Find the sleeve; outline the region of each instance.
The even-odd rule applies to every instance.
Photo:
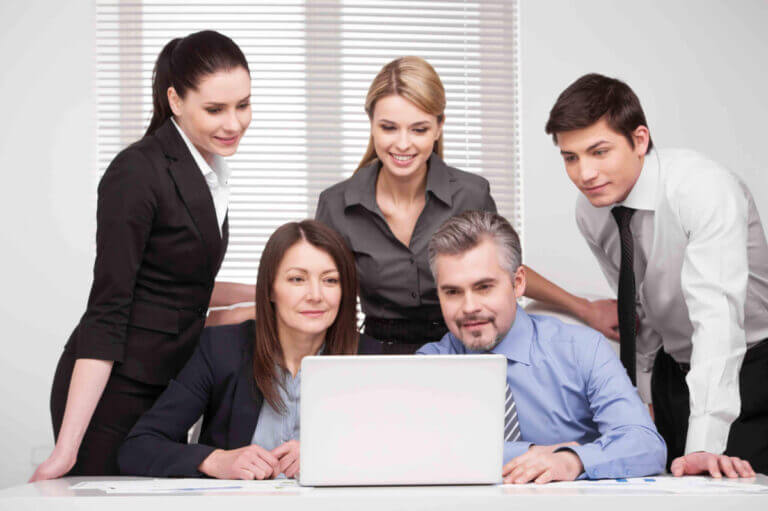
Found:
[[[686,183],[685,192],[677,203],[681,224],[688,237],[682,264],[681,287],[693,329],[690,369],[686,379],[690,393],[690,416],[685,453],[704,451],[720,454],[725,450],[731,424],[740,413],[739,372],[746,349],[746,336],[744,325],[748,272],[747,238],[748,234],[748,199],[736,178],[724,172],[700,171],[694,183]]]
[[[205,329],[201,341],[193,355],[176,379],[172,380],[150,410],[145,413],[134,426],[126,438],[118,453],[118,464],[122,474],[159,477],[200,477],[205,475],[198,471],[198,467],[217,447],[200,444],[187,444],[187,432],[204,412],[211,397],[214,379],[211,361],[213,343]]]
[[[583,477],[591,479],[608,478],[637,477],[660,473],[664,471],[667,451],[665,443],[652,422],[646,407],[641,401],[619,360],[605,339],[598,334],[593,340],[591,350],[586,349],[587,343],[579,343],[586,348],[579,352],[579,364],[585,380],[587,398],[594,421],[601,435],[592,442],[568,448],[578,455],[584,467]]]
[[[534,443],[526,441],[514,441],[512,442],[504,442],[503,464],[505,464],[517,457],[522,455],[529,450]]]
[[[315,214],[315,220],[321,222],[329,227],[334,228],[333,224],[331,220],[331,215],[328,206],[327,192],[323,191],[319,196]]]
[[[93,280],[86,311],[78,328],[76,347],[77,358],[93,358],[122,362],[128,320],[130,315],[136,277],[151,230],[157,205],[156,197],[151,187],[145,171],[151,164],[138,150],[124,152],[115,159],[102,177],[98,189],[96,249]]]
[[[490,192],[490,184],[486,180],[485,187],[485,194],[483,210],[493,213],[497,213],[497,207],[495,202]]]

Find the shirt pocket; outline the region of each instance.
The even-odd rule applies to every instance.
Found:
[[[354,256],[360,282],[362,286],[367,287],[377,285],[379,279],[380,269],[380,262],[374,253],[370,246],[366,246],[365,240],[353,240],[351,244],[351,248]]]

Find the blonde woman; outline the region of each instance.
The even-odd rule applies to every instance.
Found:
[[[433,233],[447,219],[464,211],[476,209],[497,212],[488,181],[480,176],[448,166],[442,159],[446,101],[444,88],[438,75],[429,63],[418,57],[403,57],[386,64],[373,80],[367,95],[365,109],[370,121],[370,136],[367,149],[354,175],[324,191],[319,197],[316,218],[339,232],[345,239],[354,253],[360,281],[360,300],[365,316],[365,335],[360,339],[367,351],[383,353],[413,353],[422,344],[440,339],[448,331],[442,318],[433,277],[428,267],[427,246]],[[614,328],[617,324],[615,302],[606,300],[593,302],[571,295],[526,267],[529,286],[526,296],[547,302],[580,318],[609,337],[617,338]]]

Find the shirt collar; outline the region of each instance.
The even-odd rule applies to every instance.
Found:
[[[373,212],[377,211],[375,196],[376,182],[381,165],[378,159],[368,165],[357,170],[349,179],[349,183],[345,192],[345,206],[347,207],[359,204]],[[451,183],[455,181],[450,169],[436,153],[432,153],[428,161],[428,168],[426,188],[426,192],[430,193],[450,207],[452,204]]]
[[[639,176],[632,189],[625,200],[620,203],[616,203],[615,206],[624,206],[635,209],[642,210],[654,211],[655,207],[659,172],[659,161],[657,152],[653,150],[645,155],[643,167]]]
[[[207,176],[212,173],[217,177],[220,185],[223,186],[227,184],[231,172],[228,167],[225,160],[220,155],[213,154],[213,167],[210,166],[184,132],[178,125],[172,116],[171,121],[178,131],[184,141],[194,160],[204,177],[208,180]]]
[[[452,184],[456,180],[449,168],[440,156],[433,152],[428,161],[428,169],[426,191],[431,193],[448,206],[452,206],[452,192],[451,194]]]
[[[518,305],[515,319],[512,326],[500,343],[489,352],[506,356],[510,361],[519,362],[527,365],[531,365],[530,358],[530,352],[532,343],[532,339],[535,334],[532,320],[522,307]]]

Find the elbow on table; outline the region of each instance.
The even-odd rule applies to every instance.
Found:
[[[140,437],[129,434],[119,449],[117,459],[118,466],[121,474],[126,475],[133,475],[137,476],[148,475],[147,472],[146,462],[148,458],[143,447],[143,443]]]
[[[627,474],[627,477],[638,477],[661,474],[666,470],[667,451],[667,447],[664,440],[655,428],[644,431],[644,433],[648,438],[647,443],[647,448],[643,456],[644,460],[633,467],[629,467],[629,471],[634,473]]]

